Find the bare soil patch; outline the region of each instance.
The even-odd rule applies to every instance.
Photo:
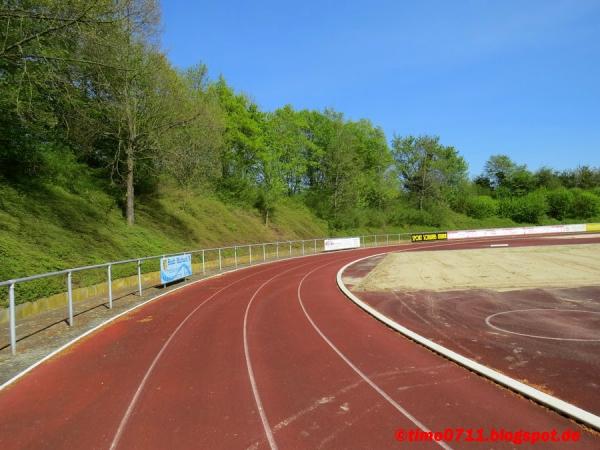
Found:
[[[422,290],[441,291],[472,289],[486,289],[500,291],[536,288],[563,288],[600,285],[600,244],[580,244],[525,247],[509,247],[444,251],[427,251],[396,253],[389,253],[354,289],[360,291],[418,291]]]

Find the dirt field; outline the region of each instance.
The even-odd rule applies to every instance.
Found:
[[[563,288],[600,285],[600,244],[571,245],[527,247],[507,247],[461,250],[446,252],[433,251],[394,253],[388,255],[353,289],[363,291],[418,291],[422,290],[441,291],[472,289],[485,289],[504,291],[532,288]]]

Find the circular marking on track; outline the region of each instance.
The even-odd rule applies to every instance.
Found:
[[[485,322],[489,327],[502,332],[526,337],[550,340],[578,342],[600,342],[600,311],[592,311],[572,309],[559,309],[535,308],[531,309],[512,310],[496,313],[486,317]],[[536,329],[540,329],[539,334],[534,334]],[[594,315],[592,321],[590,315]],[[504,323],[499,324],[503,319]],[[495,320],[496,324],[491,322]]]

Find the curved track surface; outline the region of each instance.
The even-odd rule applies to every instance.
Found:
[[[393,437],[397,429],[444,430],[448,428],[524,430],[536,432],[567,429],[582,432],[578,443],[545,443],[538,448],[600,448],[600,438],[559,415],[510,392],[446,360],[392,331],[361,311],[338,290],[334,276],[341,267],[354,259],[388,250],[448,249],[481,246],[482,242],[448,242],[333,253],[256,266],[202,282],[166,296],[110,324],[40,366],[0,393],[0,448],[94,448],[319,449],[378,449],[406,447]],[[416,448],[515,448],[514,443],[463,442],[426,442],[410,444]],[[536,241],[511,239],[510,243],[530,244]]]

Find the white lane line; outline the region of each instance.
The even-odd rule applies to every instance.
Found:
[[[525,309],[504,311],[489,315],[485,319],[485,323],[490,327],[498,331],[505,333],[534,338],[560,341],[583,342],[600,342],[600,338],[565,338],[546,336],[521,333],[509,330],[495,325],[491,322],[493,318],[503,315],[515,313],[535,311],[554,312],[576,312],[586,314],[600,314],[600,311],[594,311],[574,309],[537,308],[530,309]]]
[[[265,433],[271,449],[276,450],[278,448],[274,438],[273,432],[271,428],[259,394],[251,361],[248,342],[247,329],[248,317],[251,305],[261,289],[274,279],[292,270],[300,268],[309,264],[309,263],[298,265],[279,273],[266,281],[258,287],[249,301],[245,312],[243,326],[243,339],[245,358],[250,382],[256,405],[259,412]]]
[[[503,244],[491,244],[490,247],[492,248],[503,247],[507,247],[510,245],[506,243]]]
[[[306,317],[314,329],[329,346],[337,353],[339,357],[367,383],[391,405],[423,431],[427,433],[432,431],[408,411],[394,400],[381,388],[368,377],[345,356],[324,334],[308,314],[303,303],[301,293],[301,289],[305,279],[315,271],[327,265],[325,264],[314,269],[309,272],[303,277],[298,286],[297,293],[297,297],[300,305]],[[442,441],[435,441],[438,445],[446,450],[452,450],[452,448]]]
[[[128,406],[128,407],[121,420],[118,428],[113,438],[110,448],[112,450],[116,449],[118,445],[132,413],[145,386],[157,363],[168,346],[175,336],[183,326],[192,316],[195,312],[207,302],[228,288],[246,279],[264,272],[269,269],[265,269],[248,275],[233,282],[216,291],[204,300],[187,315],[176,328],[162,346],[147,370]]]

